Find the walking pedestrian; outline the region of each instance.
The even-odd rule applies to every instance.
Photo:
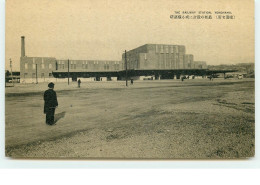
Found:
[[[48,84],[49,89],[44,92],[44,112],[46,115],[46,124],[49,125],[53,125],[54,123],[54,119],[55,109],[58,105],[57,97],[56,92],[52,89],[54,89],[54,82],[53,84],[52,82]]]
[[[78,83],[78,88],[80,88],[81,80],[79,78]]]

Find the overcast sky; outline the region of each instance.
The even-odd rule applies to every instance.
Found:
[[[246,62],[254,62],[254,0],[249,0],[152,0],[130,0],[126,1],[120,0],[28,0],[24,1],[18,0],[6,0],[6,69],[9,69],[9,58],[12,58],[13,64],[13,70],[19,70],[19,63],[21,52],[21,35],[25,36],[25,48],[27,56],[52,57],[59,59],[114,60],[121,60],[121,56],[124,50],[129,50],[148,43],[155,44],[173,44],[186,45],[186,54],[193,54],[196,61],[205,61],[210,65],[243,63]],[[235,18],[234,20],[217,20],[214,13],[212,20],[180,20],[170,19],[170,15],[174,14],[175,10],[188,11],[231,11]]]

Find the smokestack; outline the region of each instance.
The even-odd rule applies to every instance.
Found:
[[[25,57],[25,39],[24,41],[25,37],[23,36],[21,36],[21,57]]]

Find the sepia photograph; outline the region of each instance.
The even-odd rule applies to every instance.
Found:
[[[6,0],[5,11],[5,156],[11,159],[36,159],[125,160],[199,160],[203,159],[216,160],[252,159],[255,155],[255,35],[254,0],[129,0],[125,1],[119,0]]]

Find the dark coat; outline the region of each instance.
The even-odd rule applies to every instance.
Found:
[[[46,112],[50,109],[48,108],[54,108],[59,105],[58,104],[56,93],[53,89],[49,89],[45,91],[44,94],[44,113],[48,113]]]

